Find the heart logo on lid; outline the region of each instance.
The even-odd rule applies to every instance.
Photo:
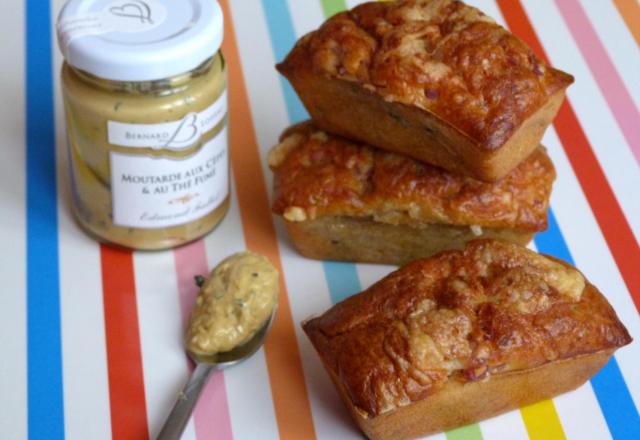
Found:
[[[140,0],[136,0],[117,6],[109,7],[109,12],[113,15],[121,17],[125,17],[140,20],[141,23],[155,24],[151,18],[151,9],[148,4]]]

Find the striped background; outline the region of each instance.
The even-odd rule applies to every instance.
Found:
[[[233,202],[229,216],[218,229],[203,240],[178,250],[158,253],[128,253],[100,246],[78,231],[68,212],[69,188],[62,106],[57,80],[61,62],[51,24],[63,0],[12,1],[0,15],[0,58],[3,62],[0,86],[0,291],[0,439],[153,439],[190,369],[180,345],[183,323],[195,294],[191,276],[205,271],[227,254],[247,247],[267,255],[283,270],[281,309],[266,347],[246,363],[213,377],[184,439],[360,439],[297,323],[368,285],[390,271],[393,267],[319,262],[302,259],[293,250],[279,223],[269,213],[270,176],[263,157],[284,127],[307,116],[288,84],[270,67],[283,57],[298,37],[317,26],[326,17],[357,2],[338,0],[223,0],[227,28],[223,50],[229,60]],[[640,7],[637,0],[476,0],[471,1],[515,32],[554,65],[576,75],[568,100],[544,140],[560,174],[553,193],[550,228],[531,247],[575,263],[607,296],[637,342],[623,349],[591,382],[572,393],[432,438],[444,439],[544,439],[640,439],[640,316],[640,195]]]

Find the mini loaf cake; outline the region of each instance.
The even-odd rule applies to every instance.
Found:
[[[459,1],[445,0],[401,0],[389,2],[370,2],[331,17],[317,30],[301,38],[286,58],[277,68],[290,81],[317,125],[328,131],[407,155],[452,171],[487,181],[494,181],[505,175],[536,149],[544,132],[556,114],[573,77],[546,65],[520,40],[478,10]]]
[[[492,184],[454,174],[401,155],[357,144],[344,138],[323,132],[309,122],[290,127],[281,137],[281,142],[269,153],[268,162],[274,173],[274,193],[273,212],[283,216],[288,231],[299,252],[310,258],[394,264],[401,264],[448,249],[463,248],[468,241],[481,237],[500,239],[524,245],[530,241],[534,233],[546,229],[548,203],[555,174],[554,166],[542,147],[538,149],[506,177]]]
[[[321,316],[304,323],[303,327],[354,419],[369,438],[376,440],[413,438],[467,424],[574,389],[586,381],[604,365],[616,349],[630,343],[631,337],[603,295],[574,268],[558,260],[546,257],[519,246],[496,241],[473,241],[464,251],[449,251],[427,259],[418,260],[389,275],[368,289],[338,304]]]

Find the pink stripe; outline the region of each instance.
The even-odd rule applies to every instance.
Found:
[[[577,0],[554,0],[589,66],[616,120],[638,163],[640,163],[640,114],[604,47],[582,7]]]
[[[214,373],[206,387],[194,412],[194,420],[196,436],[199,440],[220,439],[226,440],[233,438],[226,389],[224,381],[224,375],[222,371]],[[184,323],[188,321],[189,315],[194,303],[198,289],[194,281],[194,275],[206,275],[209,271],[205,248],[203,239],[174,250],[175,263],[178,279],[178,285],[182,318]],[[189,360],[189,368],[193,369],[192,364]]]

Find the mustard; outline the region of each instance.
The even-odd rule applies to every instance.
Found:
[[[191,315],[186,336],[186,348],[193,353],[203,355],[210,355],[231,350],[247,342],[260,330],[270,317],[277,303],[278,291],[278,272],[266,257],[250,252],[240,252],[229,257],[220,263],[211,273],[201,288]]]
[[[102,80],[64,64],[62,76],[73,191],[73,208],[80,225],[92,234],[106,241],[134,249],[159,249],[173,247],[193,240],[208,232],[220,222],[229,207],[228,193],[217,207],[198,219],[179,225],[155,228],[134,227],[116,224],[113,219],[110,152],[119,152],[129,155],[146,155],[178,160],[192,155],[201,148],[204,143],[220,134],[226,126],[226,116],[196,143],[182,151],[160,150],[150,148],[139,148],[134,151],[129,147],[113,145],[108,142],[108,121],[125,121],[130,124],[154,124],[180,120],[189,114],[202,111],[222,96],[226,89],[226,72],[223,56],[219,53],[203,65],[186,74],[160,81],[140,82],[136,83]],[[228,158],[224,157],[224,166],[228,168]]]

